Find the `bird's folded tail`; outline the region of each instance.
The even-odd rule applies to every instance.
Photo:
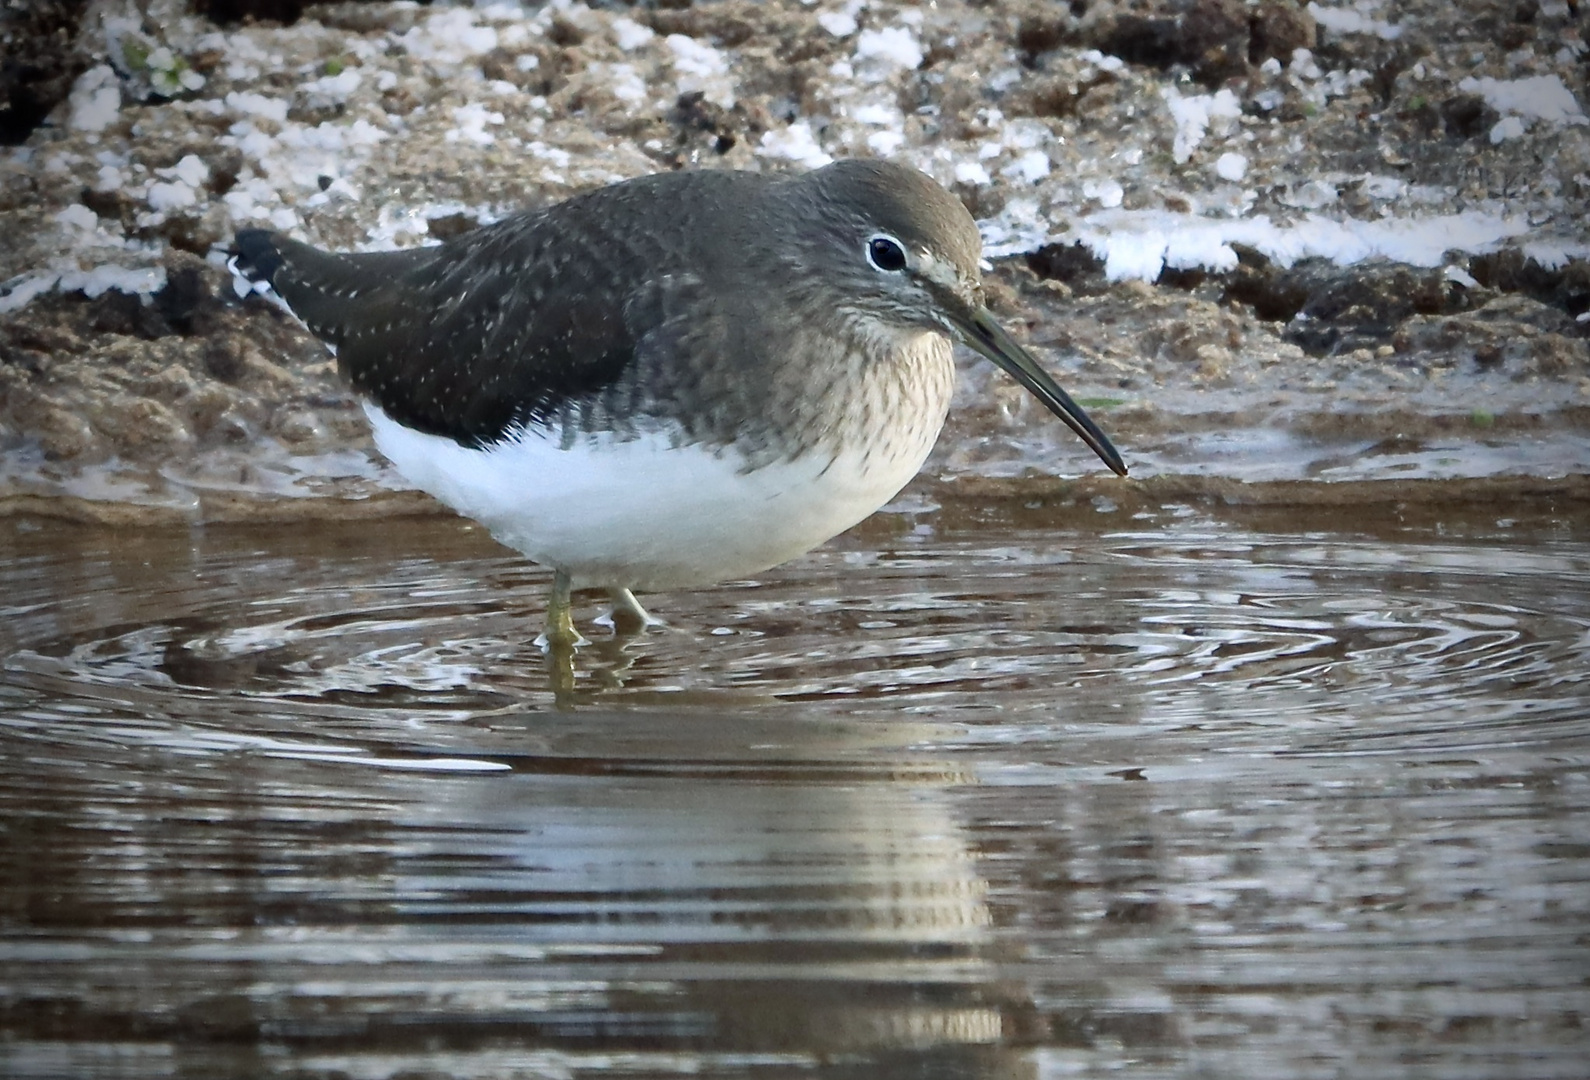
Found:
[[[296,313],[273,288],[273,279],[283,266],[283,260],[275,245],[275,234],[265,229],[244,229],[237,232],[227,265],[233,279],[233,290],[240,299],[251,295],[259,295],[271,301],[296,318]]]
[[[269,284],[285,262],[276,246],[275,234],[263,229],[242,229],[235,234],[234,252],[228,268],[251,284],[262,282]]]
[[[265,229],[242,229],[235,235],[234,252],[228,264],[234,276],[234,288],[241,297],[253,291],[277,299],[313,332],[334,347],[384,309],[404,309],[397,296],[379,297],[373,294],[395,291],[401,277],[429,261],[437,248],[365,253],[331,253]],[[358,306],[350,302],[364,298]]]

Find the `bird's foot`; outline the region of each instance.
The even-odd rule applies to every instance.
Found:
[[[555,630],[550,627],[533,640],[533,645],[544,653],[563,651],[569,651],[590,645],[592,641],[582,635],[570,625],[566,628]]]
[[[654,628],[667,628],[667,622],[648,613],[628,588],[613,588],[608,591],[613,604],[612,609],[596,620],[599,624],[612,628],[617,635],[629,637]]]
[[[573,650],[591,643],[577,631],[574,625],[571,598],[571,581],[569,575],[562,571],[556,571],[548,600],[545,631],[535,639],[535,645],[547,654]]]

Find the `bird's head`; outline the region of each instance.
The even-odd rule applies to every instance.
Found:
[[[852,309],[897,329],[937,331],[963,343],[1008,372],[1066,424],[1115,472],[1125,476],[1127,469],[1113,445],[1081,407],[996,322],[987,309],[981,278],[981,237],[970,214],[956,197],[920,171],[894,163],[870,160],[844,160],[791,180],[787,206],[795,213],[802,259],[829,283]]]

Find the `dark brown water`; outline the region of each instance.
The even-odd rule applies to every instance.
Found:
[[[0,520],[0,1072],[9,1077],[1064,1077],[1586,1077],[1590,1052],[1590,517],[1579,511],[1270,514],[1171,506],[1139,516],[1082,509],[954,508],[895,515],[751,584],[652,599],[677,630],[586,650],[573,696],[556,708],[535,636],[545,578],[454,521],[196,531],[107,530]]]

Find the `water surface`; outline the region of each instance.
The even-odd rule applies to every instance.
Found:
[[[1166,506],[1142,513],[1038,503],[906,508],[755,582],[650,599],[674,629],[623,643],[594,632],[571,693],[555,696],[534,646],[546,578],[459,521],[414,519],[341,527],[102,530],[27,519],[0,520],[0,1073],[18,1077],[798,1076],[1583,1077],[1590,1007],[1590,515],[1568,506],[1356,512]]]

